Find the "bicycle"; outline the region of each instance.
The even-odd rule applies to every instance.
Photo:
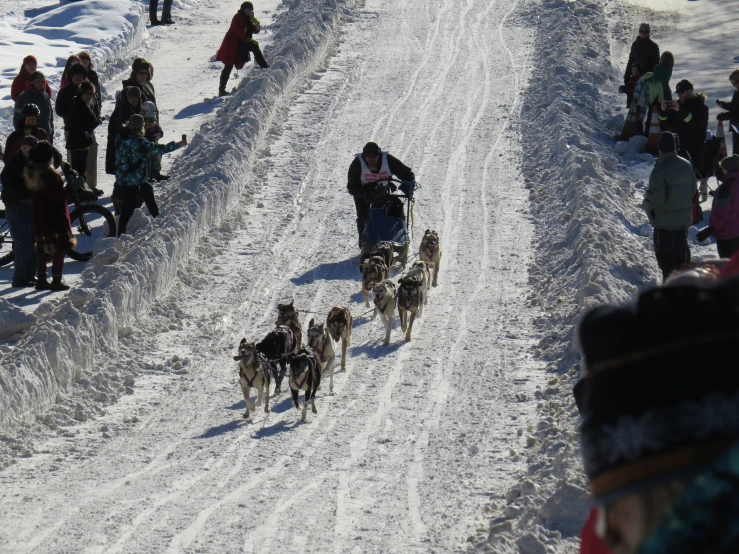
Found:
[[[67,250],[67,255],[71,258],[78,261],[87,261],[91,259],[93,242],[98,238],[115,237],[117,229],[115,217],[110,210],[103,206],[95,203],[88,203],[81,199],[78,190],[89,194],[82,197],[97,198],[92,192],[78,186],[75,192],[72,202],[74,208],[70,214],[70,219],[73,236],[77,239],[77,247]],[[13,243],[10,235],[4,208],[0,213],[0,267],[9,263],[14,259]]]

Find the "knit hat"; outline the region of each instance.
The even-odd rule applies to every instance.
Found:
[[[727,172],[734,172],[739,171],[739,155],[736,154],[726,157],[721,160],[720,165],[721,169]]]
[[[80,63],[75,63],[68,69],[67,76],[70,81],[72,76],[79,74],[86,78],[88,73],[87,69]]]
[[[139,130],[143,129],[144,125],[144,120],[142,116],[138,114],[134,114],[130,116],[129,121],[125,123],[125,128],[132,130]]]
[[[29,146],[33,147],[38,144],[39,141],[38,138],[32,135],[29,135],[24,137],[21,142],[21,146]]]
[[[156,109],[156,105],[151,101],[144,101],[141,106],[141,114],[145,119],[156,119],[157,115]]]
[[[26,65],[28,63],[33,63],[37,65],[38,65],[38,62],[36,57],[32,55],[27,55],[23,60],[23,61],[22,65]]]
[[[364,147],[362,152],[364,156],[371,155],[369,156],[375,155],[379,155],[383,154],[380,148],[376,143],[372,142],[368,142]]]
[[[93,84],[88,81],[83,81],[78,87],[77,91],[77,95],[81,95],[87,92],[93,93],[94,95],[95,89],[95,88]]]
[[[641,23],[639,27],[639,32],[645,32],[650,33],[650,25],[647,23]]]
[[[591,496],[604,504],[619,496],[662,481],[690,475],[735,444],[739,436],[739,374],[734,353],[739,340],[739,277],[722,281],[711,280],[655,289],[642,294],[634,305],[627,307],[599,307],[586,314],[578,331],[588,373],[575,386],[574,395],[582,420],[581,437],[585,471],[590,482]]]
[[[676,141],[676,137],[672,132],[666,131],[661,133],[658,144],[659,150],[664,153],[668,152],[672,152],[676,150],[677,146]]]
[[[33,81],[38,78],[43,78],[44,80],[46,79],[44,74],[40,71],[36,71],[34,72],[33,72],[28,80],[29,83]]]
[[[686,79],[682,79],[684,80],[679,81],[676,86],[676,93],[679,94],[685,92],[694,88],[693,84],[688,80]]]
[[[54,153],[54,149],[46,140],[40,141],[29,151],[29,160],[33,163],[48,166],[51,161]]]

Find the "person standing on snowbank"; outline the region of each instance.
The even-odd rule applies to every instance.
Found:
[[[718,252],[720,258],[731,258],[733,254],[739,250],[739,155],[735,154],[723,159],[720,164],[723,175],[717,179],[721,182],[713,198],[711,212],[708,226],[696,235],[697,240],[701,242],[712,236],[716,239]]]
[[[646,212],[650,223],[654,228],[654,245],[657,262],[662,272],[663,280],[676,268],[690,260],[690,252],[687,240],[687,232],[692,222],[693,199],[697,189],[692,163],[678,156],[676,150],[677,143],[675,134],[663,131],[659,140],[659,158],[650,176],[649,184],[641,206]]]
[[[32,195],[31,202],[36,243],[37,269],[36,290],[64,291],[70,289],[62,280],[64,261],[67,250],[76,246],[77,242],[72,233],[68,209],[68,203],[74,193],[65,186],[61,175],[51,167],[54,150],[49,143],[41,141],[29,151],[29,163],[24,172],[25,182]],[[52,261],[52,282],[47,281],[47,263]]]
[[[638,63],[643,73],[652,72],[660,60],[660,51],[658,45],[650,39],[650,25],[646,23],[641,23],[639,29],[639,34],[632,44],[629,57],[624,75],[624,86],[628,88],[632,75],[632,66]]]
[[[254,16],[254,10],[252,2],[243,2],[238,12],[233,17],[229,28],[217,53],[216,60],[225,64],[220,77],[219,97],[230,94],[225,90],[233,68],[240,69],[251,59],[249,54],[253,53],[257,64],[264,69],[270,67],[263,55],[257,41],[253,38],[253,34],[258,34],[261,30],[260,22]]]
[[[140,194],[153,218],[159,214],[152,186],[148,183],[150,162],[152,156],[172,152],[188,144],[184,140],[178,143],[172,142],[165,145],[156,144],[144,138],[144,118],[138,114],[133,114],[125,125],[121,133],[116,139],[116,182],[118,186],[117,197],[120,204],[120,217],[118,229],[119,236],[126,232],[127,224],[139,204],[138,199]]]
[[[734,126],[739,127],[739,68],[730,74],[729,79],[732,86],[735,90],[731,101],[727,102],[726,101],[716,100],[717,105],[723,109],[728,111],[717,114],[716,119],[720,121],[729,121],[732,135],[732,154],[739,154],[739,134],[734,130]]]
[[[383,153],[378,145],[373,142],[368,142],[364,147],[362,153],[356,155],[349,167],[348,174],[347,189],[354,199],[357,217],[356,222],[360,242],[370,214],[370,199],[377,183],[396,175],[401,181],[415,181],[415,176],[412,170],[395,157],[387,153]]]
[[[582,452],[591,495],[598,509],[596,532],[615,554],[731,554],[739,552],[739,373],[736,369],[735,351],[739,338],[739,281],[736,277],[719,280],[694,278],[642,293],[633,305],[626,307],[599,306],[585,315],[578,331],[587,372],[573,390],[580,416]]]

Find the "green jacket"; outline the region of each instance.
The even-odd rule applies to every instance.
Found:
[[[675,151],[661,154],[650,176],[649,185],[644,197],[642,205],[648,216],[650,222],[656,229],[673,230],[689,227],[692,223],[692,206],[697,187],[692,165],[690,162],[678,156]]]
[[[172,142],[165,145],[157,144],[147,140],[143,136],[133,135],[124,130],[116,139],[115,159],[116,163],[116,182],[121,186],[137,186],[146,182],[149,176],[150,159],[156,156],[175,151],[180,147],[178,143]]]

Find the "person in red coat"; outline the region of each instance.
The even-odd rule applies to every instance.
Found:
[[[35,231],[37,262],[37,271],[36,290],[62,291],[70,289],[62,280],[64,258],[68,249],[76,246],[77,242],[72,233],[69,213],[67,205],[72,193],[65,187],[63,178],[51,165],[53,154],[53,147],[47,142],[41,141],[29,151],[29,163],[23,174],[27,187],[31,193],[32,218]],[[50,260],[52,264],[52,282],[47,281],[47,264]]]
[[[32,55],[29,55],[24,58],[22,66],[18,74],[13,80],[11,88],[11,97],[14,103],[16,101],[22,92],[29,89],[30,85],[28,83],[32,75],[37,69],[37,61],[36,57]],[[52,95],[52,90],[47,81],[44,88],[50,99]]]
[[[258,34],[261,30],[260,22],[254,17],[253,3],[248,1],[242,3],[238,13],[234,16],[216,57],[216,61],[221,61],[225,65],[220,77],[219,97],[227,95],[226,86],[234,67],[241,70],[246,62],[250,61],[250,54],[254,54],[256,63],[263,69],[270,67],[263,55],[257,41],[252,38],[254,34]]]

